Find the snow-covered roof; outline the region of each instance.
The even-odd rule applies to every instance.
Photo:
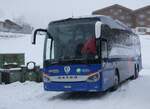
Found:
[[[0,22],[5,22],[6,19],[4,18],[0,18]]]

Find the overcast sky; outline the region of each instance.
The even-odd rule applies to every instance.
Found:
[[[45,28],[46,27],[48,22],[52,21],[52,20],[65,18],[73,16],[78,16],[87,15],[91,14],[92,11],[102,8],[106,7],[113,4],[119,4],[125,6],[129,8],[134,9],[140,8],[147,5],[150,5],[150,0],[0,0],[0,19],[9,18],[11,18],[10,19],[19,17],[24,16],[24,18],[27,22],[31,24],[35,27],[41,27]]]

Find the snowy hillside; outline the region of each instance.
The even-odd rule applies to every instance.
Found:
[[[7,85],[0,85],[0,109],[52,109],[150,109],[150,61],[149,63],[150,57],[149,53],[150,47],[150,36],[141,36],[142,51],[143,65],[144,69],[140,72],[140,76],[137,80],[129,81],[125,82],[117,91],[110,93],[102,94],[83,94],[79,96],[80,95],[74,94],[74,95],[62,93],[63,92],[44,92],[43,87],[42,83],[38,83],[30,82],[20,83],[18,82]]]

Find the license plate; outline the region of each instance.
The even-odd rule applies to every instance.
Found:
[[[67,86],[69,85],[65,86],[63,87],[65,88],[71,88],[71,86]]]

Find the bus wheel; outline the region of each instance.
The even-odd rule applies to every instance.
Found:
[[[114,91],[118,89],[119,83],[119,75],[117,69],[115,72],[114,80],[114,84],[112,88],[111,87],[110,91]]]
[[[137,79],[139,75],[139,67],[136,63],[134,73],[134,79]]]

